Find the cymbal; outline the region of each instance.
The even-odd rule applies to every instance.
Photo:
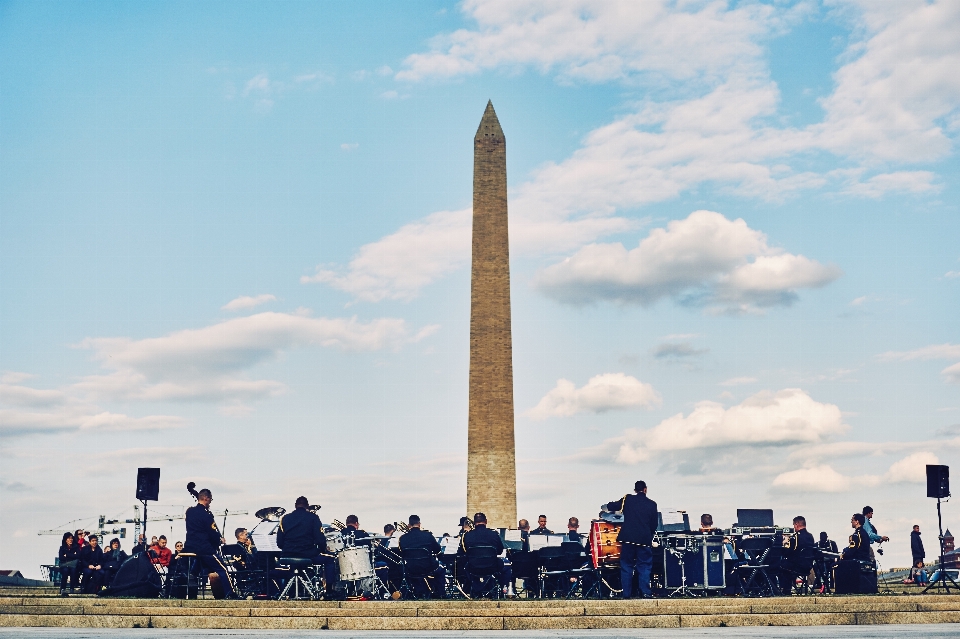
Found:
[[[286,511],[283,507],[267,507],[256,511],[255,516],[263,521],[270,521],[272,522],[279,521],[282,516]]]

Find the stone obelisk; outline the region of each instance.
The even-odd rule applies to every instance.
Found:
[[[510,292],[505,138],[492,104],[488,102],[474,140],[474,163],[471,300],[467,496],[468,513],[485,512],[490,527],[515,527],[517,523]]]

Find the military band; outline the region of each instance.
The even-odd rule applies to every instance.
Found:
[[[657,503],[648,497],[647,483],[638,480],[632,493],[602,505],[600,516],[583,532],[578,517],[568,518],[565,533],[555,534],[542,514],[535,528],[521,518],[512,538],[505,529],[489,529],[484,512],[460,519],[457,537],[438,537],[422,528],[419,515],[410,515],[406,523],[384,525],[382,535],[365,532],[356,514],[347,516],[344,524],[324,525],[306,497],[298,497],[290,513],[281,508],[265,509],[274,525],[277,552],[263,553],[255,545],[251,532],[244,528],[235,529],[236,543],[226,547],[209,508],[213,493],[207,489],[192,491],[198,503],[186,512],[187,541],[176,562],[192,558],[191,571],[215,574],[226,598],[236,598],[235,583],[244,596],[276,596],[295,573],[283,558],[308,559],[314,586],[310,594],[315,598],[342,599],[352,592],[356,596],[439,598],[450,596],[483,597],[515,596],[514,584],[522,584],[525,596],[619,596],[623,598],[648,598],[677,589],[669,574],[678,564],[701,571],[692,578],[695,589],[761,594],[749,574],[765,569],[775,595],[790,595],[797,583],[808,581],[822,590],[834,582],[833,570],[845,570],[855,563],[858,571],[872,567],[871,536],[885,542],[862,513],[852,515],[852,533],[842,553],[836,553],[836,545],[822,533],[820,543],[814,539],[803,516],[793,517],[792,529],[766,528],[719,530],[709,512],[701,515],[698,529],[663,530]],[[69,546],[63,554],[68,564],[72,552],[78,555],[79,572],[96,571],[99,564],[115,572],[118,549],[112,549],[105,558],[92,540],[78,553]],[[705,567],[695,564],[708,548],[724,549],[720,583],[713,583]],[[524,558],[539,556],[541,547],[562,546],[549,556],[563,558],[561,570]],[[265,579],[246,582],[229,576],[263,572]],[[754,548],[770,548],[758,563]],[[345,561],[345,552],[361,564],[359,569]],[[514,563],[520,571],[515,580]],[[689,590],[685,582],[680,594]]]

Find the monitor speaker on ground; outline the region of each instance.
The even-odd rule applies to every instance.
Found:
[[[138,500],[143,501],[147,500],[152,501],[158,501],[160,468],[138,468],[136,498]]]
[[[944,499],[950,496],[949,483],[949,467],[945,465],[926,465],[927,489],[927,497]]]

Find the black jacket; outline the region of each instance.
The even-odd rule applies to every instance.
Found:
[[[198,504],[187,509],[185,521],[186,535],[183,552],[192,553],[199,555],[213,555],[219,552],[221,535],[216,525],[214,516],[207,507]]]
[[[435,555],[441,553],[441,548],[438,542],[432,533],[416,528],[412,528],[400,537],[399,542],[401,557],[407,550],[426,549]]]
[[[117,549],[115,552],[113,549],[109,549],[103,553],[103,568],[116,571],[128,557],[126,553],[121,549]]]
[[[81,550],[79,554],[79,567],[83,570],[88,570],[90,565],[103,567],[103,552],[99,545],[94,550],[90,545],[85,545]]]
[[[59,565],[63,566],[67,563],[78,560],[78,550],[76,544],[69,546],[62,544],[58,553],[59,561]]]
[[[849,542],[848,547],[843,550],[842,559],[847,560],[870,561],[870,543],[867,535],[862,528],[857,528],[849,537]]]
[[[620,512],[625,516],[616,541],[623,543],[629,543],[648,547],[652,542],[658,523],[658,513],[657,504],[643,493],[626,495],[620,500],[616,500],[606,504],[607,510],[611,512]]]
[[[313,558],[326,551],[326,539],[323,533],[321,521],[317,515],[304,509],[297,509],[281,517],[277,538],[277,543],[286,557]]]
[[[805,549],[811,549],[815,548],[817,543],[812,534],[805,529],[801,529],[798,533],[790,538],[788,549],[791,552],[797,553]]]
[[[539,527],[535,529],[532,529],[529,534],[534,535],[550,535],[555,534],[550,529],[546,528],[541,528]]]
[[[568,530],[567,534],[569,541],[574,542],[581,542],[583,535],[578,532],[579,531],[574,531]]]
[[[925,550],[920,535],[922,534],[918,531],[911,531],[911,546],[912,556],[915,558],[921,559],[925,558]]]
[[[475,529],[468,532],[461,537],[460,546],[457,555],[465,555],[469,548],[481,546],[490,546],[496,549],[497,553],[502,553],[504,549],[503,543],[501,539],[498,531],[490,529],[482,525],[478,525]]]

